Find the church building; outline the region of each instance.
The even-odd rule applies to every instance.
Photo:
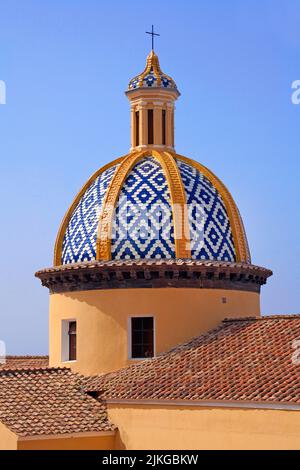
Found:
[[[130,105],[131,145],[129,152],[96,171],[83,186],[68,209],[59,228],[55,245],[53,266],[36,272],[36,276],[50,292],[49,327],[49,357],[8,357],[6,363],[0,367],[0,449],[259,449],[300,448],[300,368],[294,345],[300,337],[300,316],[289,315],[262,317],[260,309],[261,288],[272,274],[271,270],[253,264],[241,215],[233,198],[223,182],[209,169],[190,157],[177,154],[175,148],[175,102],[181,96],[175,80],[162,71],[158,57],[152,48],[144,71],[130,80],[126,93]]]

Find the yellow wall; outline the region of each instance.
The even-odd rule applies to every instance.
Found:
[[[90,437],[70,438],[66,439],[62,438],[56,439],[51,439],[23,440],[25,441],[20,440],[18,443],[18,450],[110,450],[114,449],[115,441],[115,435],[110,436],[96,437]]]
[[[0,422],[0,450],[111,450],[115,448],[115,434],[99,436],[86,436],[63,438],[53,439],[55,438],[43,439],[36,438],[38,439],[23,440],[13,433],[4,425]]]
[[[17,448],[17,436],[9,430],[6,426],[1,423],[0,424],[0,450],[16,450]]]
[[[125,449],[129,450],[148,449],[225,449],[229,450],[248,449],[270,449],[274,450],[285,449],[300,449],[300,411],[230,408],[211,408],[205,407],[130,405],[108,404],[108,412],[110,420],[118,426],[117,436],[86,437],[53,439],[17,440],[17,436],[0,423],[0,450],[100,450]]]
[[[109,405],[109,418],[119,427],[119,433],[116,440],[116,449],[125,448],[129,450],[148,449],[200,449],[226,449],[230,450],[247,449],[300,449],[300,411],[294,411],[251,409],[243,409],[159,406],[152,407],[147,406]]]
[[[51,294],[50,299],[50,366],[70,365],[73,370],[89,375],[118,369],[125,366],[129,363],[128,356],[128,318],[132,315],[154,315],[156,325],[156,352],[160,353],[172,347],[216,326],[226,317],[234,317],[260,315],[259,294],[246,292],[212,289],[190,289],[163,288],[159,289],[124,289],[89,291],[59,294]],[[77,319],[77,361],[73,363],[61,363],[61,325],[63,319]],[[227,297],[227,303],[222,303],[222,297]]]

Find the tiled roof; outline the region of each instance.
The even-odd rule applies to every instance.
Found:
[[[300,339],[300,315],[293,316],[275,316],[271,317],[225,320],[219,327],[188,342],[156,358],[138,363],[116,372],[104,376],[87,379],[86,386],[88,390],[97,390],[102,392],[101,397],[110,400],[159,400],[224,401],[277,402],[300,403],[300,365],[294,364],[292,358],[295,353],[293,342]]]
[[[158,87],[176,90],[179,95],[175,81],[171,77],[167,75],[161,70],[159,61],[158,57],[152,49],[147,58],[146,67],[142,73],[136,76],[129,81],[128,91],[132,91],[136,89],[145,88],[151,88]]]
[[[68,369],[48,368],[26,370],[0,370],[0,421],[16,434],[22,436],[65,434],[87,432],[111,431],[115,428],[108,420],[105,405],[85,393],[82,386],[83,377],[72,372]]]
[[[212,267],[218,267],[223,268],[227,267],[244,268],[249,268],[254,271],[259,270],[265,271],[267,275],[271,275],[272,271],[262,267],[257,266],[244,262],[219,261],[215,260],[206,260],[183,259],[178,258],[176,259],[160,259],[156,260],[150,259],[115,260],[105,261],[82,262],[69,264],[58,266],[52,266],[48,268],[40,270],[35,273],[35,277],[39,277],[43,274],[67,271],[69,272],[74,270],[87,269],[105,268],[114,267],[133,267],[137,266],[141,267],[146,266],[153,267],[157,266],[168,267],[174,265],[181,267],[192,267],[196,266],[209,268]]]
[[[31,369],[35,368],[48,367],[49,363],[49,356],[6,356],[5,363],[0,363],[0,371],[10,369],[10,370],[15,369]]]

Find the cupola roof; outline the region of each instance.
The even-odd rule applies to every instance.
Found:
[[[145,68],[143,72],[131,79],[129,83],[128,90],[132,90],[140,88],[155,88],[153,87],[163,88],[174,89],[178,91],[175,81],[161,70],[158,57],[152,49],[149,55],[148,55]]]

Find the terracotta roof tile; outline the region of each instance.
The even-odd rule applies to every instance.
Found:
[[[0,363],[0,370],[15,369],[28,369],[35,368],[48,367],[49,363],[49,356],[6,356],[6,360],[4,364]]]
[[[294,340],[300,340],[300,314],[291,316],[276,316],[270,317],[226,320],[217,328],[169,351],[157,358],[143,361],[111,374],[86,379],[86,389],[101,391],[103,399],[138,400],[189,400],[200,401],[215,400],[300,403],[300,365],[293,364],[292,357],[294,353],[293,344]]]
[[[19,436],[38,435],[66,434],[84,432],[112,431],[116,428],[108,421],[105,404],[87,395],[83,388],[83,377],[72,372],[68,369],[51,368],[28,369],[0,370],[0,421]]]
[[[147,266],[171,266],[175,265],[180,266],[188,266],[223,267],[243,267],[255,271],[264,271],[268,277],[273,274],[271,270],[244,262],[216,261],[218,260],[197,260],[176,258],[178,259],[142,259],[99,261],[72,263],[59,266],[52,266],[48,268],[37,271],[35,274],[36,278],[45,273],[68,271],[72,271],[82,269],[91,269],[101,267],[108,267]]]

